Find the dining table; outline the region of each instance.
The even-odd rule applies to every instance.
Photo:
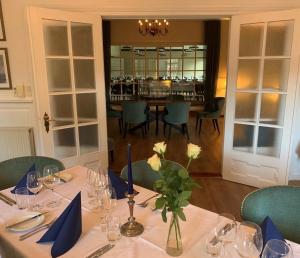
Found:
[[[103,216],[103,209],[92,209],[89,204],[86,174],[87,168],[82,166],[76,166],[63,171],[73,176],[70,181],[56,185],[53,192],[48,189],[42,190],[38,195],[37,200],[41,203],[46,202],[50,198],[58,198],[61,204],[55,208],[43,208],[49,212],[45,216],[45,223],[60,215],[77,194],[81,191],[82,223],[82,232],[80,237],[76,244],[67,252],[60,257],[82,258],[88,256],[98,249],[108,244],[107,236],[101,220]],[[135,204],[134,209],[134,218],[144,226],[144,231],[141,235],[133,237],[127,237],[123,236],[115,242],[113,248],[100,257],[125,258],[169,257],[165,250],[170,220],[170,216],[168,214],[168,222],[164,223],[161,217],[161,211],[152,209],[149,204],[146,208]],[[11,206],[0,200],[0,258],[7,258],[32,257],[36,258],[51,257],[51,251],[52,243],[48,243],[40,244],[36,243],[46,231],[46,229],[22,241],[19,240],[19,236],[25,232],[12,232],[7,230],[5,226],[12,217],[28,213],[28,210],[19,210],[16,205]],[[218,218],[218,214],[189,204],[184,210],[187,220],[180,222],[181,233],[183,245],[183,254],[179,257],[186,258],[204,258],[212,257],[206,252],[205,241],[210,236]],[[117,201],[116,207],[111,211],[113,215],[119,216],[120,220],[122,224],[126,222],[129,216],[128,199],[124,198]],[[156,193],[140,186],[134,185],[135,190],[139,193],[134,198],[136,204],[152,196]],[[294,254],[294,258],[300,257],[300,245],[289,241],[293,249]],[[239,257],[233,245],[228,247],[228,251],[229,258]],[[11,198],[15,196],[10,192],[11,188],[0,192]]]

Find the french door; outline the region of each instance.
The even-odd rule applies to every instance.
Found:
[[[107,166],[107,143],[104,76],[103,65],[102,34],[101,17],[94,14],[80,13],[38,8],[29,8],[28,13],[34,69],[35,89],[39,120],[40,141],[42,145],[43,155],[54,157],[63,161],[66,166],[91,163],[101,160],[104,166]]]
[[[300,10],[295,10],[234,16],[231,22],[226,105],[224,150],[223,159],[223,178],[245,184],[261,187],[277,184],[286,184],[288,179],[287,173],[294,105],[298,72],[300,47]]]

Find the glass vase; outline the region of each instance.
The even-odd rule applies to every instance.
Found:
[[[177,214],[173,212],[172,215],[169,228],[168,235],[167,243],[166,248],[166,252],[171,256],[177,256],[181,255],[183,251],[182,244],[181,233],[180,228],[178,215]]]

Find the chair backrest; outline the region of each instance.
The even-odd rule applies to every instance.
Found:
[[[17,183],[33,164],[35,164],[37,170],[41,172],[46,165],[56,165],[60,171],[65,169],[63,163],[53,158],[40,156],[26,156],[22,157],[19,157],[0,162],[0,190],[2,190],[13,186]]]
[[[260,225],[265,218],[265,217],[269,216],[282,234],[286,238],[295,242],[300,243],[300,187],[290,186],[275,186],[273,187],[269,187],[262,189],[257,190],[251,193],[245,197],[242,203],[241,210],[241,215],[242,219],[254,222]]]
[[[164,118],[164,119],[167,123],[176,124],[183,124],[188,122],[189,116],[190,103],[186,102],[171,102],[166,104],[166,109],[167,113]]]
[[[123,118],[124,122],[136,124],[145,122],[147,120],[147,116],[146,111],[147,103],[144,101],[124,101],[122,104],[123,114]]]
[[[174,101],[184,101],[184,96],[182,95],[170,95],[166,98],[169,100]]]
[[[138,185],[151,190],[154,190],[153,187],[154,182],[160,178],[157,171],[152,170],[152,169],[146,160],[139,160],[141,161],[132,162],[132,166],[133,182]],[[170,165],[172,169],[182,169],[183,167],[178,163],[171,161],[167,161]],[[122,169],[121,174],[121,178],[127,180],[128,176],[128,167],[126,166]]]

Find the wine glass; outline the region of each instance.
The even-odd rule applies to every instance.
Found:
[[[28,190],[34,194],[34,198],[32,206],[31,205],[32,210],[37,210],[41,209],[41,205],[37,203],[37,196],[38,192],[42,189],[43,185],[41,178],[41,173],[40,175],[39,171],[31,171],[27,174],[27,178],[26,185]]]
[[[43,172],[43,183],[45,186],[45,187],[49,189],[53,192],[55,186],[59,184],[60,183],[60,179],[59,177],[55,175],[59,170],[57,166],[53,165],[48,165],[44,167]],[[53,199],[49,201],[48,201],[46,205],[48,207],[53,208],[58,206],[59,205],[59,201],[57,199]]]
[[[293,258],[293,253],[291,248],[288,244],[281,240],[273,239],[271,240],[269,240],[266,244],[261,257],[264,258]]]
[[[116,207],[117,203],[117,199],[115,189],[112,187],[108,187],[104,190],[103,197],[103,206],[105,210],[110,211],[114,209]]]
[[[237,226],[235,218],[232,214],[226,213],[222,213],[218,216],[218,220],[217,225],[214,230],[215,235],[218,241],[221,241],[222,245],[222,256],[227,257],[228,255],[227,256],[226,246],[231,243],[234,242],[236,234],[236,230]]]
[[[235,243],[235,247],[241,257],[249,258],[254,257],[259,257],[260,254],[263,248],[263,241],[261,228],[256,224],[252,222],[246,221],[244,221],[238,226],[237,235]]]

